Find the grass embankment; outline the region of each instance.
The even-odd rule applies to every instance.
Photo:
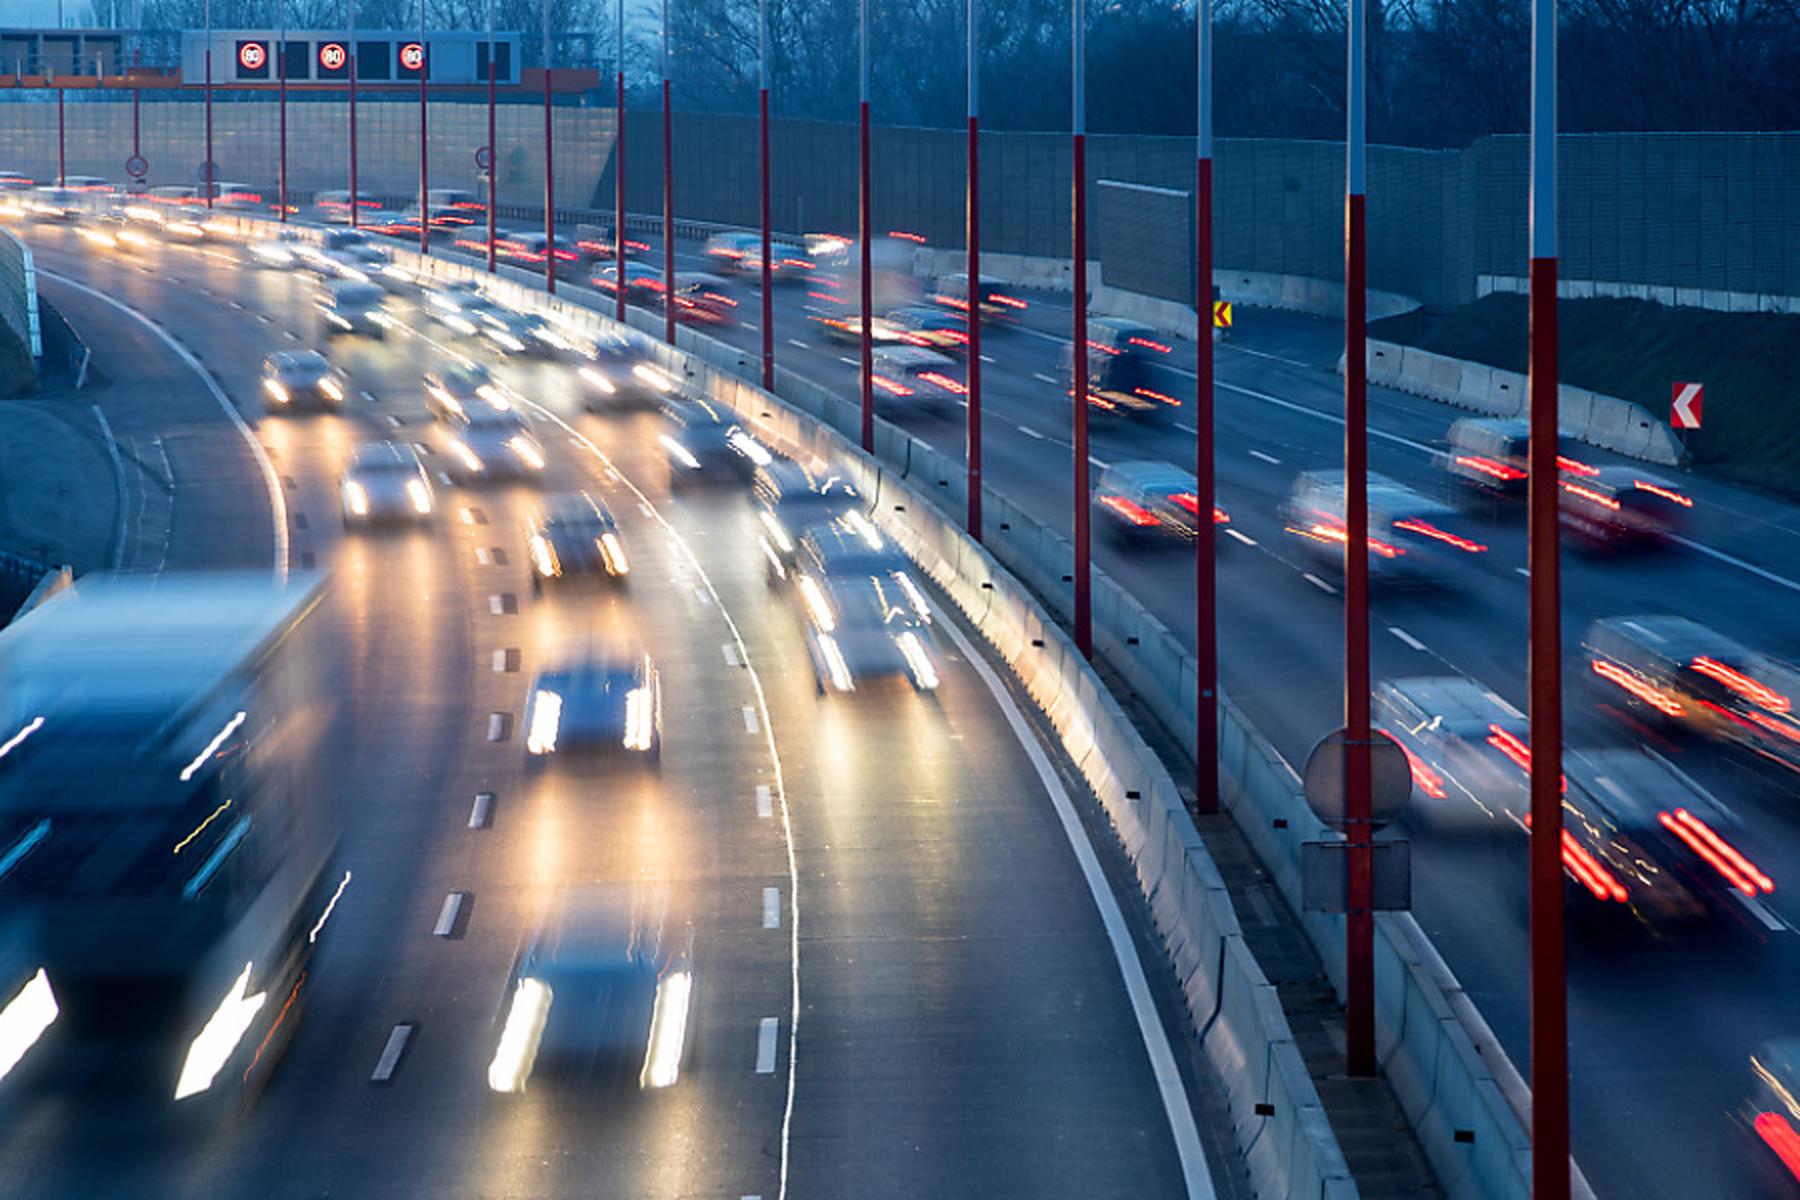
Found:
[[[10,398],[31,393],[37,386],[36,372],[27,349],[8,326],[0,323],[0,399]]]
[[[1668,418],[1672,382],[1696,380],[1705,384],[1703,429],[1688,435],[1694,465],[1705,473],[1793,495],[1800,495],[1800,316],[1733,314],[1663,306],[1643,300],[1563,300],[1559,306],[1561,381],[1566,384],[1633,401],[1660,419]],[[1370,336],[1518,372],[1526,370],[1528,306],[1524,295],[1494,294],[1447,314],[1410,313],[1370,324]]]

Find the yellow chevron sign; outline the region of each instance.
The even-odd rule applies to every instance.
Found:
[[[1232,304],[1227,301],[1215,301],[1213,307],[1213,324],[1215,328],[1228,329],[1232,327],[1233,321],[1233,313]]]

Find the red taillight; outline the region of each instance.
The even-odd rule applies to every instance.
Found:
[[[1347,531],[1343,528],[1322,523],[1314,523],[1310,528],[1302,530],[1296,529],[1292,531],[1315,540],[1347,544],[1348,539]],[[1368,540],[1369,551],[1385,559],[1393,559],[1405,554],[1405,550],[1389,544],[1371,536]]]
[[[1511,732],[1496,724],[1489,723],[1490,732],[1486,741],[1529,775],[1532,760],[1531,751],[1527,744]],[[1567,779],[1565,774],[1559,781],[1560,792],[1567,793]]]
[[[555,257],[560,260],[567,261],[575,261],[577,257],[576,253],[566,250],[555,250]]]
[[[932,383],[957,395],[968,395],[968,388],[962,382],[938,372],[924,372],[917,377],[921,380]]]
[[[967,310],[969,306],[966,299],[947,294],[939,293],[933,295],[934,301],[943,305],[960,310]]]
[[[1800,744],[1800,728],[1791,722],[1779,719],[1760,712],[1754,712],[1749,715],[1758,726],[1791,742]]]
[[[1174,407],[1179,407],[1180,401],[1173,397],[1144,387],[1138,387],[1133,389],[1134,394],[1149,399]]]
[[[1665,811],[1658,814],[1659,822],[1714,868],[1734,888],[1746,896],[1772,893],[1773,881],[1703,821],[1684,808],[1677,808],[1673,814]]]
[[[1564,490],[1592,501],[1614,511],[1620,510],[1621,504],[1617,499],[1586,487],[1563,480],[1561,485]]]
[[[1087,343],[1090,350],[1099,352],[1108,355],[1116,355],[1120,353],[1119,349],[1089,339]]]
[[[1559,468],[1566,472],[1586,477],[1597,477],[1600,473],[1600,469],[1560,454],[1557,459]]]
[[[913,242],[917,244],[925,244],[926,240],[924,236],[912,232],[900,230],[890,230],[887,236]]]
[[[1133,335],[1127,339],[1128,344],[1166,354],[1171,353],[1172,349],[1169,345]]]
[[[909,396],[913,394],[913,390],[905,385],[880,375],[873,375],[871,381],[873,385],[895,396]]]
[[[1684,708],[1670,696],[1627,671],[1607,661],[1596,659],[1591,661],[1591,667],[1595,674],[1608,680],[1665,715],[1674,717],[1683,715]]]
[[[1628,898],[1628,892],[1603,865],[1577,842],[1566,828],[1562,835],[1562,858],[1566,869],[1598,899],[1624,903]]]
[[[1753,1121],[1753,1128],[1758,1136],[1776,1155],[1795,1179],[1800,1181],[1800,1137],[1786,1117],[1775,1112],[1765,1111],[1757,1114]]]
[[[1443,530],[1421,519],[1412,518],[1395,522],[1394,528],[1413,532],[1444,543],[1469,553],[1479,553],[1487,551],[1486,546]]]
[[[1414,781],[1427,796],[1436,799],[1445,799],[1447,795],[1441,775],[1426,764],[1411,751],[1401,744],[1401,748],[1408,762]]]
[[[1454,460],[1457,464],[1502,481],[1516,481],[1527,478],[1527,471],[1488,458],[1464,455],[1459,455]]]
[[[1124,497],[1118,496],[1101,496],[1099,503],[1125,517],[1132,525],[1141,527],[1159,524],[1157,517],[1147,509]]]
[[[1650,493],[1684,508],[1692,508],[1694,503],[1692,499],[1685,495],[1649,481],[1640,479],[1634,481],[1636,487],[1640,490]]]
[[[997,294],[990,294],[985,298],[985,302],[999,305],[1017,310],[1024,310],[1029,306],[1026,301],[1014,297]]]
[[[728,248],[717,248],[708,251],[710,256],[737,260],[745,257],[744,251]]]
[[[1691,666],[1696,672],[1711,678],[1771,712],[1787,714],[1792,706],[1789,698],[1754,679],[1707,656],[1700,656],[1692,660]]]

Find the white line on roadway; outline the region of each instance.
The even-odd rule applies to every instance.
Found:
[[[1045,373],[1039,372],[1033,374],[1033,378],[1041,382],[1053,385],[1058,382],[1055,378]]]
[[[1249,451],[1250,456],[1266,463],[1273,465],[1280,465],[1281,460],[1264,452],[1253,449]]]
[[[489,610],[492,615],[501,615],[504,611],[504,603],[500,594],[490,594],[489,599]],[[484,552],[478,550],[478,557]]]
[[[125,517],[129,502],[128,486],[121,454],[113,432],[102,408],[96,404],[91,406],[99,427],[102,431],[114,473],[117,496],[116,511],[117,542],[114,548],[111,565],[115,571],[121,568],[127,546],[127,535]]]
[[[370,1078],[371,1083],[387,1083],[392,1079],[415,1026],[408,1023],[401,1023],[393,1028]]]
[[[1155,1009],[1145,974],[1117,900],[1107,884],[1093,847],[1056,772],[1011,695],[957,625],[939,611],[939,627],[947,630],[994,698],[1033,767],[1054,808],[1101,917],[1150,1062],[1181,1165],[1189,1200],[1214,1200],[1215,1194],[1204,1149],[1198,1134],[1189,1099],[1164,1028]]]
[[[759,1025],[755,1071],[764,1074],[774,1073],[778,1027],[778,1019],[774,1017],[761,1018]]]
[[[448,938],[454,930],[466,896],[464,892],[450,892],[446,896],[433,932],[435,937]]]
[[[1402,628],[1395,626],[1388,629],[1391,634],[1415,651],[1424,652],[1428,649],[1425,645]]]
[[[772,793],[768,785],[759,785],[755,789],[756,808],[759,819],[769,819],[772,815]]]
[[[745,705],[741,708],[744,725],[747,733],[752,734],[759,732],[759,724],[756,709],[752,706]]]
[[[489,715],[487,738],[490,742],[496,742],[501,740],[504,734],[506,713],[494,712]]]
[[[468,829],[484,829],[490,827],[492,806],[494,797],[492,793],[486,792],[476,793],[473,803],[468,823]]]
[[[854,359],[849,357],[840,355],[837,360],[841,363],[854,366],[860,366],[859,359]]]
[[[1045,435],[1027,426],[1019,425],[1017,427],[1021,433],[1038,440],[1049,440]]]
[[[1792,591],[1800,592],[1800,583],[1774,573],[1724,552],[1680,536],[1675,536],[1672,540],[1689,549],[1750,573],[1769,582]]]
[[[1328,594],[1336,594],[1337,590],[1335,587],[1312,573],[1303,573],[1303,578]]]
[[[762,924],[764,929],[779,929],[780,899],[779,889],[775,887],[764,887],[762,894],[763,903],[762,910]]]
[[[1197,435],[1197,430],[1195,426],[1179,422],[1175,422],[1175,427],[1179,430],[1190,435]]]
[[[466,525],[474,525],[474,519],[473,512],[469,507],[465,506],[460,508],[459,515],[461,522]]]
[[[182,343],[138,310],[100,291],[66,276],[39,268],[38,274],[58,281],[112,306],[136,320],[178,355],[198,376],[247,444],[264,477],[272,512],[274,544],[274,571],[278,578],[285,580],[289,567],[289,522],[284,494],[272,463],[262,445],[231,401],[195,355]]]
[[[1234,528],[1226,527],[1225,533],[1246,546],[1250,546],[1254,547],[1258,544],[1256,540]]]
[[[506,661],[506,649],[497,649],[493,652],[492,659],[492,670],[496,673],[504,673]]]
[[[809,349],[808,344],[796,338],[789,338],[787,343],[796,348],[803,350]]]
[[[708,593],[704,587],[697,587],[694,589],[697,599],[702,607],[711,607],[711,601]]]
[[[996,362],[995,357],[984,354],[979,356],[981,362],[989,364],[992,364]]]
[[[736,667],[740,665],[734,645],[728,642],[721,645],[722,658],[728,667]]]
[[[1519,567],[1515,567],[1515,572],[1523,577],[1529,578],[1530,573],[1528,567],[1521,566]]]
[[[491,562],[491,556],[487,547],[477,547],[474,551],[474,555],[478,564],[483,565],[489,565]]]

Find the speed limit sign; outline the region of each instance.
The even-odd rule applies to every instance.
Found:
[[[493,157],[491,147],[483,146],[475,151],[475,162],[478,170],[485,172],[491,168]]]
[[[334,72],[342,70],[346,65],[348,58],[348,53],[344,45],[336,42],[328,42],[319,47],[318,54],[319,63],[325,70]]]
[[[425,59],[425,51],[422,44],[415,42],[403,45],[399,52],[399,59],[403,68],[408,71],[417,71],[421,69]]]
[[[148,162],[142,155],[134,154],[126,160],[125,167],[126,173],[134,178],[141,179],[147,174]]]
[[[239,50],[239,61],[245,70],[252,72],[260,71],[267,63],[267,53],[263,45],[258,42],[251,41],[243,43]]]

